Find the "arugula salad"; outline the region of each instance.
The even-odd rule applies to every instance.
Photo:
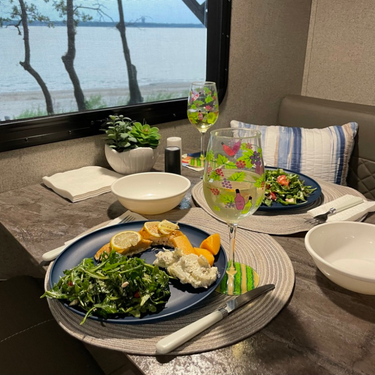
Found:
[[[156,312],[165,305],[170,296],[169,282],[170,278],[167,273],[161,270],[156,266],[148,264],[142,259],[135,257],[126,257],[112,250],[111,254],[103,253],[100,263],[96,264],[92,258],[84,258],[76,267],[64,271],[64,276],[50,290],[45,292],[41,297],[45,297],[66,300],[70,306],[78,306],[87,313],[80,324],[82,325],[90,315],[106,318],[118,314],[131,315],[138,318],[143,314],[148,312],[152,313]]]
[[[298,174],[292,173],[287,173],[282,169],[280,168],[275,170],[266,170],[266,184],[265,195],[263,203],[269,207],[275,202],[285,205],[294,205],[306,202],[307,198],[317,189],[304,185],[304,181],[299,178]]]

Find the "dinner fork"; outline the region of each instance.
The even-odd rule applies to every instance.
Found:
[[[121,224],[129,222],[136,221],[138,218],[130,214],[129,214],[127,215],[121,219],[122,220],[117,223],[117,224]]]
[[[317,223],[323,223],[327,221],[328,217],[331,214],[333,214],[338,211],[337,210],[336,208],[332,207],[326,212],[313,217],[313,218],[308,221],[312,223],[312,224]]]
[[[353,197],[355,196],[348,198],[346,201],[335,205],[335,207],[331,207],[327,212],[314,216],[312,219],[308,220],[310,223],[314,224],[318,224],[326,222],[329,216],[330,215],[335,214],[360,204],[363,203],[363,199],[359,197]]]

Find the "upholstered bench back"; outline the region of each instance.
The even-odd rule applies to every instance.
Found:
[[[282,100],[279,111],[277,124],[290,127],[319,128],[334,125],[340,125],[350,122],[357,122],[359,126],[354,149],[350,162],[350,167],[347,181],[348,185],[358,190],[369,199],[375,199],[375,106],[362,105],[358,104],[334,101],[295,95],[288,95]]]

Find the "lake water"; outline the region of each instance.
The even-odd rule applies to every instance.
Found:
[[[137,68],[139,86],[161,85],[170,82],[175,84],[188,85],[191,81],[204,79],[206,71],[206,28],[127,28],[127,36],[132,62]],[[76,58],[74,63],[83,91],[92,91],[98,89],[127,89],[128,85],[127,71],[119,31],[114,27],[78,27],[76,37]],[[18,35],[15,27],[0,28],[0,97],[15,95],[16,104],[10,100],[0,101],[0,120],[5,115],[11,117],[18,114],[14,110],[26,107],[20,102],[29,101],[30,96],[40,93],[40,88],[33,77],[20,66],[19,61],[24,61],[24,48],[22,36]],[[61,59],[67,50],[67,32],[65,27],[48,28],[41,26],[30,26],[31,65],[41,76],[52,94],[62,91],[72,91],[73,87]]]

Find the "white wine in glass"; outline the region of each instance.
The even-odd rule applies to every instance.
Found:
[[[201,134],[201,159],[204,158],[204,141],[207,130],[215,124],[219,115],[219,104],[215,82],[194,82],[191,84],[188,98],[187,115],[190,122]]]
[[[237,270],[246,269],[247,266],[235,261],[235,240],[238,223],[256,211],[263,201],[265,188],[265,171],[260,140],[261,136],[260,132],[248,129],[239,129],[225,128],[211,132],[206,155],[203,179],[203,190],[206,201],[213,213],[227,223],[229,227],[230,254],[226,278],[227,284],[225,289],[221,288],[221,292],[229,295],[245,293],[250,288],[236,279]]]

